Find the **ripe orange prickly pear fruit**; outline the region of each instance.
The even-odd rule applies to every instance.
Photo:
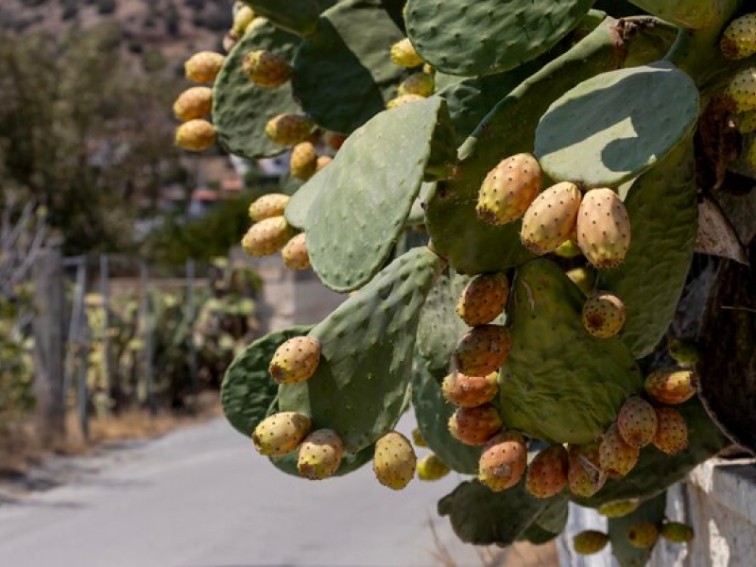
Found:
[[[530,154],[523,153],[511,156],[503,160],[487,174],[479,190],[476,213],[484,221],[493,225],[502,225],[513,222],[523,216],[541,189],[542,173],[538,160]]]
[[[639,457],[639,449],[630,445],[625,442],[619,433],[617,426],[614,423],[602,437],[599,447],[599,463],[601,468],[611,477],[619,477],[624,476],[630,472],[636,465]]]
[[[399,86],[397,92],[399,96],[411,94],[423,97],[428,97],[433,94],[435,87],[435,83],[433,75],[425,73],[415,73],[406,78]]]
[[[526,479],[526,488],[529,493],[538,498],[549,498],[561,492],[567,484],[568,464],[568,457],[566,449],[561,445],[553,445],[537,454],[528,467]]]
[[[458,373],[451,373],[444,378],[442,385],[442,391],[446,400],[458,407],[467,408],[471,408],[479,406],[491,401],[496,397],[498,390],[498,372],[493,372],[486,377],[468,376]]]
[[[329,156],[322,155],[324,156],[318,156],[316,162],[316,168],[315,172],[317,173],[318,172],[330,163],[334,159]]]
[[[480,457],[478,479],[493,491],[498,492],[515,486],[523,476],[527,463],[527,448],[523,436],[515,432],[506,432],[495,436],[487,442]]]
[[[631,525],[628,530],[628,537],[630,544],[634,547],[641,549],[647,549],[653,547],[657,540],[659,535],[659,531],[655,524],[646,522]]]
[[[481,274],[472,279],[466,286],[459,297],[456,307],[456,312],[468,326],[473,327],[489,323],[504,311],[509,295],[509,283],[504,273],[497,273],[493,274]]]
[[[741,71],[735,75],[727,86],[723,95],[723,101],[727,107],[731,112],[739,114],[756,110],[756,67],[750,67]]]
[[[451,435],[462,443],[472,446],[484,445],[488,440],[500,430],[503,424],[498,412],[495,407],[489,404],[471,408],[460,408],[449,418],[448,427]]]
[[[322,429],[314,432],[305,438],[299,448],[297,464],[297,468],[300,475],[311,480],[320,480],[332,476],[339,468],[344,451],[342,442],[337,433],[329,429]]]
[[[586,267],[578,267],[566,272],[567,277],[586,295],[591,295],[596,279],[596,272]]]
[[[421,432],[419,428],[415,428],[412,432],[412,439],[414,444],[418,447],[429,447]]]
[[[508,328],[496,325],[483,325],[472,328],[461,340],[456,347],[454,355],[457,370],[468,376],[486,376],[495,371],[504,363],[508,356],[511,345],[511,338]]]
[[[212,109],[213,92],[211,88],[202,86],[192,87],[181,93],[174,103],[173,108],[174,113],[177,119],[184,122],[189,120],[202,118],[210,114]]]
[[[275,217],[267,218],[252,225],[243,238],[241,242],[242,247],[246,253],[255,256],[264,256],[273,254],[282,249],[294,233],[283,216],[277,216]]]
[[[290,171],[293,176],[299,179],[307,180],[315,173],[317,166],[317,154],[314,145],[310,142],[301,142],[292,149],[290,160]]]
[[[243,71],[256,86],[263,87],[277,87],[284,84],[290,80],[293,72],[292,68],[285,59],[275,53],[265,50],[255,50],[247,53],[244,58],[243,63]]]
[[[215,144],[217,137],[216,128],[209,122],[202,119],[194,119],[183,123],[177,128],[175,136],[175,145],[185,150],[197,152],[205,151],[210,148]]]
[[[691,526],[677,522],[666,522],[662,525],[661,532],[661,536],[673,543],[685,543],[691,541],[694,537],[694,531]]]
[[[391,109],[395,108],[411,103],[424,100],[426,98],[419,95],[413,94],[406,94],[404,95],[398,96],[388,101],[386,105],[386,109]]]
[[[680,412],[673,408],[666,407],[656,408],[657,418],[657,431],[652,442],[655,447],[667,454],[672,455],[676,454],[684,450],[688,444],[688,429],[684,419]]]
[[[647,394],[655,400],[668,405],[676,405],[681,404],[688,400],[696,394],[697,388],[697,380],[693,370],[685,369],[660,369],[651,373],[644,381],[644,388]]]
[[[420,480],[427,481],[433,481],[438,480],[446,476],[451,470],[434,454],[429,454],[420,459],[417,464],[417,476]]]
[[[589,262],[598,269],[605,269],[615,267],[623,262],[631,242],[631,228],[629,216],[623,202],[615,192],[607,188],[591,189],[584,195],[579,210],[577,220],[577,231],[578,245]]]
[[[617,419],[618,430],[620,435],[625,442],[632,447],[639,449],[645,446],[651,442],[657,430],[657,417],[656,412],[652,405],[638,396],[632,396],[625,401],[619,411]]]
[[[212,83],[217,76],[226,58],[222,54],[208,51],[202,51],[191,56],[184,64],[186,78],[194,82],[203,83]]]
[[[277,193],[272,193],[261,196],[250,205],[249,211],[249,215],[252,220],[257,222],[272,217],[282,216],[290,199],[288,195]]]
[[[266,134],[270,139],[279,144],[288,146],[297,144],[301,142],[307,141],[315,124],[305,116],[292,114],[280,114],[268,121],[265,130]]]
[[[260,454],[268,456],[283,456],[294,450],[310,432],[311,426],[311,421],[309,417],[297,412],[280,412],[267,417],[257,425],[252,434],[252,440],[255,447]]]
[[[377,479],[383,485],[396,490],[404,489],[414,476],[416,465],[416,456],[413,448],[408,439],[396,431],[391,431],[376,441],[373,463],[373,469]]]
[[[576,534],[573,538],[573,547],[576,553],[583,555],[588,555],[597,553],[604,549],[609,541],[609,536],[603,532],[592,530],[587,530]]]
[[[623,500],[621,501],[615,501],[606,503],[600,506],[597,510],[600,514],[610,518],[624,517],[636,510],[640,503],[636,500]]]
[[[750,13],[735,19],[727,26],[723,34],[720,42],[720,46],[722,53],[727,59],[734,60],[744,59],[756,54],[756,13]]]
[[[306,336],[292,337],[280,345],[276,350],[269,366],[269,370],[275,382],[286,384],[295,384],[308,380],[315,372],[320,360],[321,346],[319,340]]]
[[[575,184],[568,182],[561,182],[547,189],[535,198],[524,214],[520,235],[523,245],[536,255],[542,255],[553,251],[563,242],[568,239],[574,229],[581,200],[581,193]]]
[[[310,268],[311,266],[306,246],[306,238],[305,233],[300,233],[288,241],[281,251],[282,258],[284,263],[288,268],[298,270],[305,270]]]
[[[390,53],[390,56],[393,63],[401,67],[410,68],[416,67],[423,64],[423,59],[418,55],[410,41],[409,38],[405,38],[392,45]]]
[[[603,339],[615,336],[623,328],[626,318],[626,308],[619,297],[609,292],[599,291],[591,295],[583,305],[582,314],[583,326],[591,336]]]
[[[600,469],[598,443],[594,443],[586,445],[569,445],[568,450],[568,484],[570,492],[578,496],[591,497],[602,488],[606,480],[606,474]]]

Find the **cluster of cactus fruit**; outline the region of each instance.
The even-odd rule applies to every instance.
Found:
[[[221,394],[227,420],[281,471],[314,480],[345,475],[372,461],[377,481],[392,489],[404,489],[414,476],[432,481],[452,470],[471,477],[438,504],[462,539],[476,544],[548,541],[564,530],[568,501],[598,509],[609,517],[609,535],[592,531],[575,537],[576,551],[597,552],[609,542],[621,565],[644,564],[659,534],[681,543],[693,537],[690,528],[664,520],[664,490],[729,443],[710,418],[697,395],[697,354],[683,342],[666,338],[691,266],[698,227],[697,126],[702,115],[716,108],[729,126],[742,132],[737,155],[756,164],[756,17],[742,0],[592,0],[481,2],[330,0],[247,0],[236,7],[234,28],[226,38],[228,55],[201,53],[187,61],[187,78],[214,83],[212,91],[189,89],[176,103],[178,146],[201,151],[217,141],[227,151],[253,160],[291,150],[291,175],[284,192],[262,196],[249,207],[253,224],[242,240],[244,251],[256,256],[278,253],[292,269],[312,269],[327,287],[350,296],[321,323],[273,332],[251,344],[228,369]],[[394,429],[411,404],[419,427],[411,441]],[[432,451],[418,461],[412,443]],[[213,124],[205,120],[211,99]]]

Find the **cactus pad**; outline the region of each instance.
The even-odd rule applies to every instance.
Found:
[[[331,6],[336,0],[290,0],[286,2],[280,2],[280,0],[242,0],[253,9],[255,13],[268,19],[278,27],[300,35],[306,36],[314,33],[317,28],[319,14],[325,9]]]

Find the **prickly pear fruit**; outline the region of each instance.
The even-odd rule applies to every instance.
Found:
[[[415,102],[424,100],[426,98],[419,95],[413,94],[406,94],[404,95],[398,96],[388,101],[386,105],[386,109],[391,109]]]
[[[231,32],[238,37],[242,37],[244,34],[247,28],[255,18],[255,13],[248,5],[242,5],[234,12]]]
[[[269,371],[276,382],[286,384],[295,384],[308,380],[315,372],[319,363],[321,347],[318,340],[307,336],[292,337],[280,345],[276,350],[269,366]]]
[[[264,256],[272,254],[282,249],[294,233],[283,216],[267,218],[252,225],[243,238],[241,242],[242,247],[246,253],[255,256]]]
[[[624,476],[632,470],[637,463],[639,456],[639,449],[626,443],[620,435],[615,423],[603,434],[599,447],[599,462],[600,466],[606,473],[609,477],[619,477]]]
[[[420,459],[417,464],[417,476],[420,480],[427,481],[433,481],[438,480],[446,476],[451,470],[434,454],[429,454]]]
[[[756,13],[750,13],[735,19],[728,25],[723,34],[720,42],[720,46],[722,53],[727,59],[734,60],[744,59],[756,54]]]
[[[651,373],[644,381],[644,388],[647,394],[655,400],[668,405],[677,405],[685,402],[695,395],[697,390],[697,380],[693,370],[685,369],[660,369]]]
[[[591,295],[583,305],[582,318],[583,325],[587,332],[593,337],[605,339],[616,335],[623,328],[626,318],[626,308],[619,297],[609,292],[599,291]]]
[[[331,162],[333,158],[329,156],[318,156],[316,162],[316,167],[315,172],[317,173]]]
[[[425,73],[415,73],[406,78],[399,86],[397,91],[399,96],[411,94],[423,97],[428,97],[433,94],[435,87],[435,83],[433,75]]]
[[[538,498],[549,498],[558,494],[567,486],[568,462],[567,450],[561,445],[553,445],[538,453],[528,466],[526,480],[526,488],[529,493]]]
[[[201,83],[212,83],[217,76],[226,58],[222,54],[208,51],[202,51],[191,56],[184,64],[185,74],[186,78],[191,81]]]
[[[213,125],[209,122],[203,119],[194,119],[183,123],[177,128],[175,136],[175,145],[185,150],[197,152],[205,151],[213,146],[216,142],[217,134]]]
[[[618,430],[620,435],[625,442],[632,447],[640,449],[651,442],[657,430],[657,418],[655,409],[647,402],[638,396],[634,396],[627,399],[623,404],[619,411],[617,419]]]
[[[750,134],[756,132],[756,111],[752,111],[741,114],[734,115],[733,120],[738,131],[742,134]]]
[[[563,242],[569,238],[575,225],[581,200],[581,195],[577,186],[569,182],[561,182],[547,189],[535,198],[524,214],[520,235],[523,245],[536,255],[542,255],[553,251]]]
[[[486,376],[495,371],[504,363],[508,356],[511,345],[511,338],[508,328],[496,325],[483,325],[472,328],[461,340],[456,347],[454,355],[457,370],[468,376]]]
[[[598,269],[605,269],[615,267],[623,262],[631,242],[631,228],[629,216],[623,202],[615,192],[606,188],[591,189],[584,195],[579,210],[577,220],[577,231],[578,245],[590,263]]]
[[[504,273],[497,273],[493,274],[482,274],[477,276],[469,282],[462,292],[457,303],[456,312],[468,326],[473,327],[489,323],[504,311],[509,294],[509,283]]]
[[[569,445],[568,450],[568,484],[570,492],[576,495],[588,498],[592,496],[602,488],[606,480],[606,474],[600,469],[598,443],[593,443],[586,445]]]
[[[174,103],[173,108],[174,114],[178,120],[185,122],[189,120],[202,118],[210,114],[212,109],[213,92],[211,88],[202,86],[192,87],[181,93]]]
[[[274,53],[266,50],[254,50],[246,54],[243,61],[243,71],[256,86],[263,87],[276,87],[282,85],[291,79],[293,70],[286,60]]]
[[[694,365],[700,361],[700,354],[698,348],[694,342],[678,339],[672,339],[668,344],[667,350],[670,357],[682,366],[689,367]]]
[[[295,145],[291,152],[290,163],[290,171],[293,176],[299,179],[306,180],[310,178],[315,172],[317,168],[317,161],[318,157],[314,145],[310,142],[305,141]]]
[[[418,55],[410,41],[409,38],[405,38],[392,45],[390,53],[390,56],[393,63],[399,66],[407,68],[412,68],[423,64],[423,59]]]
[[[496,397],[498,390],[498,372],[493,372],[486,377],[468,376],[458,373],[452,373],[446,376],[442,383],[442,391],[445,399],[457,407],[466,408],[471,408],[479,406],[491,401]]]
[[[489,404],[471,408],[460,408],[449,418],[448,427],[451,435],[462,443],[472,446],[483,445],[500,430],[503,424],[498,412],[495,407]]]
[[[338,151],[346,140],[347,136],[346,135],[331,131],[325,131],[323,134],[323,142],[329,147],[335,151]]]
[[[487,174],[479,190],[476,211],[478,216],[484,221],[493,225],[502,225],[513,222],[523,216],[541,189],[542,173],[539,163],[531,154],[524,153],[511,156],[503,160]]]
[[[656,408],[657,418],[657,431],[652,442],[654,446],[665,453],[672,455],[676,454],[684,450],[688,444],[688,429],[684,419],[680,412],[673,408],[663,407]]]
[[[282,250],[281,253],[284,264],[290,269],[301,270],[309,269],[311,266],[306,246],[306,238],[305,233],[300,233],[289,240]]]
[[[756,67],[751,67],[741,71],[735,75],[727,86],[723,95],[723,101],[729,110],[734,113],[744,113],[756,110]]]
[[[311,426],[311,421],[309,417],[297,412],[280,412],[267,417],[257,425],[252,434],[252,440],[255,447],[260,454],[268,456],[283,456],[294,450],[310,432]]]
[[[634,547],[641,549],[647,549],[653,547],[657,540],[659,535],[659,531],[655,524],[645,522],[631,525],[628,530],[628,537],[630,544]]]
[[[609,541],[609,536],[603,532],[592,530],[585,530],[573,536],[573,547],[576,553],[583,555],[588,555],[597,553],[604,549]]]
[[[257,222],[271,217],[282,216],[290,199],[288,195],[277,193],[271,193],[262,196],[255,200],[249,207],[249,215],[252,220]]]
[[[490,439],[486,444],[479,460],[479,468],[478,479],[493,491],[498,492],[515,486],[523,476],[527,463],[527,449],[523,436],[515,432],[504,432]]]
[[[619,501],[615,501],[606,503],[600,506],[597,510],[601,515],[610,518],[614,518],[623,517],[628,515],[637,509],[639,505],[639,501],[635,500],[623,500]]]
[[[412,432],[412,439],[415,446],[420,447],[429,447],[419,428],[415,428]]]
[[[692,527],[686,524],[675,522],[666,522],[662,525],[661,532],[661,536],[673,543],[685,543],[691,541],[694,537],[694,531]]]
[[[554,254],[560,257],[567,259],[571,259],[576,257],[582,254],[582,252],[575,242],[573,242],[570,238],[561,244],[555,249]]]
[[[308,139],[314,126],[313,122],[304,116],[292,114],[280,114],[268,121],[265,130],[267,136],[276,143],[283,145],[295,145]]]
[[[342,441],[334,430],[322,429],[313,432],[305,438],[299,448],[297,464],[297,468],[300,475],[311,480],[320,480],[332,476],[339,468],[344,451]]]
[[[596,279],[596,272],[586,267],[577,267],[566,272],[567,277],[586,295],[591,295]]]
[[[391,431],[376,441],[373,463],[373,469],[377,479],[383,485],[396,490],[404,489],[414,476],[416,465],[416,456],[413,448],[408,439],[396,431]]]

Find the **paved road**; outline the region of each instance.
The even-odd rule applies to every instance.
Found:
[[[0,507],[0,567],[232,567],[253,566],[342,567],[425,567],[448,564],[432,556],[437,549],[428,523],[430,518],[458,567],[480,567],[483,563],[473,547],[460,545],[451,534],[447,520],[436,517],[435,501],[455,486],[458,479],[449,477],[438,483],[413,482],[405,491],[394,492],[376,484],[369,466],[341,479],[311,482],[283,475],[254,453],[249,444],[220,419],[206,424],[187,428],[135,448],[117,450],[101,457],[79,460],[80,470],[90,470],[69,484]],[[411,422],[399,428],[406,432]]]

